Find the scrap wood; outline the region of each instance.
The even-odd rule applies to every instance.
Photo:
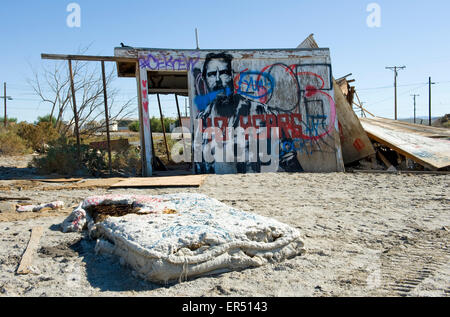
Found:
[[[389,168],[392,166],[392,162],[391,164],[390,161],[380,152],[382,151],[378,151],[377,154],[386,167]]]
[[[110,186],[113,188],[124,187],[130,188],[131,187],[200,187],[206,179],[207,175],[186,175],[182,176],[172,176],[162,177],[130,178],[119,182]]]
[[[31,200],[30,198],[22,197],[0,197],[0,201],[26,201]]]
[[[31,269],[34,253],[35,253],[38,247],[40,240],[41,237],[43,233],[43,227],[37,226],[39,227],[36,227],[32,228],[31,236],[27,246],[26,250],[23,255],[19,266],[16,273],[19,274],[28,274],[32,272]]]
[[[82,178],[64,178],[50,179],[44,178],[46,179],[32,179],[31,181],[37,182],[50,183],[71,183],[78,182],[82,180]]]
[[[383,120],[383,124],[379,123],[379,119],[360,118],[361,123],[369,138],[393,150],[431,170],[441,169],[450,166],[450,141],[443,139],[429,138],[415,132],[411,129],[400,128],[397,123],[389,123],[389,120]]]

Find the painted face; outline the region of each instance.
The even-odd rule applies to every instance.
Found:
[[[212,60],[208,63],[207,68],[206,76],[207,82],[208,87],[210,91],[215,91],[229,87],[232,83],[231,71],[228,67],[228,63],[220,59],[215,59],[217,60]]]

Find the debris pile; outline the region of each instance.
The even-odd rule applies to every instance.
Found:
[[[122,264],[127,264],[143,278],[153,282],[162,283],[185,279],[196,276],[213,274],[252,267],[257,267],[268,263],[277,262],[302,254],[304,250],[299,231],[273,219],[241,211],[201,194],[172,194],[156,196],[129,196],[121,195],[97,196],[85,200],[62,224],[63,231],[79,231],[87,227],[90,237],[97,240],[96,252],[118,255]],[[98,213],[108,216],[98,218]]]
[[[60,201],[56,201],[54,202],[41,204],[35,205],[18,205],[16,209],[17,212],[41,212],[45,210],[55,210],[64,208],[64,202]]]
[[[423,126],[400,121],[377,117],[363,107],[355,88],[350,84],[355,81],[348,78],[350,74],[341,78],[334,80],[335,100],[340,133],[342,153],[347,171],[368,171],[381,170],[389,172],[406,171],[450,171],[450,130],[444,128]],[[299,48],[319,48],[312,34],[297,47]],[[353,106],[357,106],[357,110],[361,115],[361,119],[355,114]]]

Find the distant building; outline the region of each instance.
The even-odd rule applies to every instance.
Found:
[[[117,120],[110,120],[109,123],[109,131],[112,132],[117,132],[119,131],[119,127],[118,122]],[[106,125],[105,120],[102,120],[100,125],[102,126],[99,130],[99,132],[106,132]]]

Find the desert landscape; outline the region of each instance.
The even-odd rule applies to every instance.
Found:
[[[77,187],[77,183],[46,183],[25,180],[35,176],[32,169],[26,168],[29,158],[2,157],[3,178],[0,182],[0,197],[13,197],[27,199],[27,203],[40,204],[59,200],[65,202],[65,210],[17,213],[13,205],[18,201],[0,201],[0,296],[14,296],[36,297],[40,296],[85,297],[99,296],[204,297],[244,297],[399,296],[450,296],[449,226],[450,175],[399,173],[281,173],[234,175],[209,175],[200,188],[110,189],[106,186]],[[95,243],[85,233],[62,233],[60,225],[76,206],[88,196],[110,194],[156,195],[171,193],[201,193],[241,210],[272,218],[296,228],[301,232],[306,252],[300,256],[278,263],[161,285],[140,279],[129,267],[121,265],[117,256],[94,253]],[[33,261],[32,273],[18,276],[16,271],[30,238],[30,229],[40,225],[45,229]]]

